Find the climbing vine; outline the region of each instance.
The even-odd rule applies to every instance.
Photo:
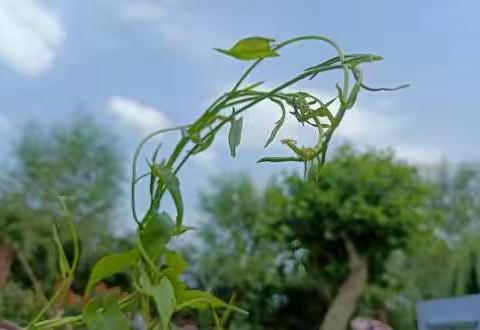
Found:
[[[62,204],[70,224],[71,235],[74,245],[72,261],[66,257],[58,231],[54,228],[54,239],[58,252],[61,284],[46,305],[28,325],[28,329],[49,329],[72,325],[84,324],[90,329],[130,329],[130,320],[127,316],[139,311],[148,329],[170,330],[171,317],[175,312],[185,309],[211,309],[216,329],[222,329],[231,312],[248,313],[234,305],[234,299],[227,303],[217,298],[209,292],[189,289],[181,279],[181,274],[187,269],[187,264],[180,254],[168,247],[169,240],[191,229],[183,224],[184,208],[178,173],[189,159],[207,150],[224,127],[229,126],[228,143],[232,157],[236,156],[241,140],[243,125],[243,114],[262,102],[272,102],[279,109],[279,115],[265,144],[266,149],[273,143],[290,115],[303,126],[313,128],[317,134],[316,144],[301,147],[294,137],[279,141],[285,146],[285,155],[274,155],[258,159],[259,163],[273,163],[296,162],[303,165],[306,173],[309,167],[318,169],[314,175],[318,176],[325,161],[329,144],[347,111],[353,108],[361,91],[389,91],[408,87],[404,85],[394,88],[373,88],[366,85],[361,65],[382,60],[380,56],[368,54],[345,54],[331,39],[320,36],[302,36],[277,43],[272,39],[260,37],[251,37],[238,41],[231,49],[215,49],[219,52],[238,60],[253,61],[232,88],[214,101],[197,120],[190,124],[159,130],[151,133],[140,142],[133,157],[131,181],[131,199],[133,220],[137,223],[136,246],[132,250],[106,256],[99,260],[92,270],[85,292],[87,302],[81,315],[45,318],[48,312],[73,281],[79,258],[79,247],[78,236],[69,212],[62,198]],[[279,56],[285,48],[303,42],[321,42],[335,49],[336,56],[304,70],[288,80],[271,89],[265,89],[262,82],[246,85],[246,79],[265,60]],[[305,91],[291,91],[299,81],[315,79],[319,74],[331,71],[340,71],[340,81],[335,86],[337,92],[335,97],[326,100]],[[160,144],[148,159],[148,173],[138,175],[137,171],[139,160],[146,145],[160,134],[179,133],[179,139],[167,157],[159,159]],[[93,293],[95,287],[101,280],[118,273],[129,273],[133,290],[119,300],[111,295],[97,296]],[[140,216],[135,202],[137,198],[137,186],[141,180],[149,180],[148,207]],[[171,195],[175,208],[175,215],[161,210],[162,201],[166,194]]]

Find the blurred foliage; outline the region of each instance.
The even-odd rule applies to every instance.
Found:
[[[475,163],[453,165],[445,162],[423,169],[397,161],[389,151],[357,153],[345,146],[323,168],[320,177],[305,181],[299,174],[283,175],[272,180],[264,187],[257,186],[248,176],[214,179],[211,190],[203,194],[199,202],[205,219],[194,234],[200,238],[183,249],[192,266],[185,278],[195,286],[212,290],[227,301],[234,291],[238,304],[251,312],[248,316],[236,315],[229,324],[231,329],[317,329],[330,303],[350,270],[343,239],[351,239],[360,254],[368,258],[369,282],[356,311],[360,315],[386,318],[396,330],[415,329],[415,302],[419,300],[480,293],[480,165]],[[45,300],[34,290],[31,276],[25,267],[29,267],[43,290],[50,292],[55,284],[57,270],[55,247],[52,241],[52,224],[64,224],[56,195],[66,195],[82,237],[84,254],[77,277],[69,294],[73,300],[80,299],[90,272],[98,257],[108,251],[129,250],[131,240],[113,235],[122,175],[121,156],[108,131],[96,125],[87,117],[79,116],[70,125],[55,127],[47,131],[35,126],[26,129],[15,150],[17,163],[2,176],[0,184],[0,240],[15,251],[9,282],[0,290],[0,309],[2,317],[26,322]],[[207,330],[212,322],[210,313],[198,314],[177,315],[179,324],[189,318],[202,320]],[[116,275],[101,285],[108,287],[129,287],[126,276]],[[70,249],[68,237],[64,237],[67,255]]]
[[[14,251],[14,255],[9,282],[0,292],[0,304],[3,317],[19,320],[28,320],[44,301],[38,291],[51,291],[57,278],[57,258],[54,243],[52,239],[52,224],[57,224],[61,228],[65,228],[64,214],[62,213],[58,197],[65,196],[70,208],[75,211],[75,219],[82,237],[83,258],[79,271],[85,275],[78,277],[74,287],[83,289],[90,268],[99,255],[123,245],[129,245],[128,241],[114,237],[116,212],[116,205],[122,195],[121,188],[123,176],[122,157],[117,145],[112,143],[113,137],[112,133],[94,122],[87,115],[79,114],[68,124],[43,129],[37,125],[31,125],[25,129],[14,149],[15,162],[11,169],[6,169],[0,184],[0,239]],[[66,237],[65,248],[67,255],[71,254],[70,238]],[[39,290],[33,290],[36,284]]]
[[[418,251],[418,247],[431,239],[435,221],[439,216],[430,205],[435,191],[430,183],[422,179],[414,167],[396,161],[391,152],[369,152],[358,154],[348,147],[339,150],[333,160],[325,165],[319,178],[306,181],[298,175],[290,175],[272,182],[263,190],[258,189],[248,178],[214,181],[214,192],[204,196],[202,205],[209,221],[201,230],[202,244],[196,248],[198,265],[195,270],[199,284],[225,294],[235,291],[246,309],[251,310],[250,319],[236,321],[250,324],[248,328],[277,329],[311,329],[313,325],[318,326],[336,292],[350,271],[344,242],[346,238],[352,241],[359,253],[368,259],[370,282],[382,288],[389,284],[382,280],[387,265],[385,261],[396,251],[404,251],[409,254]]]
[[[414,305],[415,301],[480,293],[480,233],[479,229],[480,205],[480,163],[469,163],[452,165],[444,162],[426,170],[426,175],[431,182],[435,183],[439,192],[434,199],[432,205],[436,210],[442,214],[443,221],[436,225],[434,239],[417,254],[398,253],[389,261],[387,275],[383,278],[389,285],[387,290],[376,288],[368,294],[369,300],[383,301],[389,311],[392,321],[396,329],[412,329],[415,322],[415,314]]]

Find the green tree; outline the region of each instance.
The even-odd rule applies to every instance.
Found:
[[[444,220],[437,223],[434,237],[428,246],[424,247],[420,253],[410,257],[404,253],[397,253],[388,265],[385,280],[397,290],[381,290],[377,289],[369,295],[376,300],[384,300],[390,312],[392,325],[397,329],[411,329],[415,321],[415,301],[480,293],[480,230],[479,226],[480,210],[480,165],[476,163],[467,163],[454,165],[444,162],[433,168],[428,168],[428,179],[437,186],[438,192],[433,201],[432,206]]]
[[[329,305],[320,328],[324,330],[345,329],[356,309],[358,302],[368,285],[379,281],[385,269],[385,262],[394,250],[409,249],[420,240],[431,235],[431,210],[429,204],[433,190],[423,181],[415,168],[395,160],[391,151],[356,154],[350,147],[343,147],[323,170],[322,175],[317,181],[306,181],[294,176],[287,181],[289,201],[284,220],[290,227],[293,237],[298,237],[304,247],[308,249],[313,273],[318,273],[319,285],[326,282],[332,284],[325,297]]]
[[[347,146],[338,151],[332,161],[326,164],[319,177],[306,180],[300,175],[286,176],[283,180],[272,183],[262,192],[258,192],[251,184],[229,182],[218,185],[215,192],[204,199],[205,209],[211,222],[203,234],[206,254],[200,261],[203,275],[211,279],[219,276],[214,285],[248,291],[255,285],[259,288],[256,292],[260,295],[267,294],[260,301],[270,308],[268,319],[276,324],[262,323],[265,328],[288,329],[309,329],[323,319],[321,328],[325,330],[338,329],[344,330],[358,307],[358,302],[370,283],[383,286],[382,277],[385,272],[386,261],[394,251],[413,251],[415,245],[431,236],[431,209],[429,205],[433,191],[413,167],[395,160],[391,152],[369,152],[358,154]],[[288,276],[298,279],[297,281],[286,280]],[[269,284],[265,278],[275,278]],[[251,277],[250,284],[243,282]],[[268,287],[275,288],[268,294]],[[250,262],[242,263],[242,259]]]
[[[195,266],[190,273],[200,287],[214,288],[216,293],[227,299],[234,293],[237,301],[250,312],[248,318],[242,317],[236,320],[233,328],[257,329],[268,324],[274,325],[275,311],[273,299],[282,300],[283,285],[288,282],[293,285],[303,279],[303,273],[298,267],[301,263],[300,258],[294,254],[295,249],[284,239],[286,227],[274,229],[271,224],[280,216],[281,206],[285,198],[282,191],[275,185],[269,185],[264,191],[260,191],[245,174],[234,178],[217,178],[212,181],[214,190],[201,196],[201,208],[207,219],[206,224],[199,227],[197,233],[201,239],[198,246],[192,247],[187,252]]]
[[[65,196],[69,206],[73,210],[83,241],[83,249],[86,254],[82,265],[89,265],[90,259],[114,246],[118,240],[112,234],[116,217],[116,204],[122,195],[120,186],[122,182],[122,158],[118,146],[112,142],[112,133],[96,123],[87,115],[79,115],[67,125],[57,125],[45,129],[35,124],[27,127],[14,149],[15,166],[7,172],[6,178],[1,182],[0,205],[0,246],[3,251],[10,251],[9,266],[4,268],[6,274],[12,268],[10,279],[0,294],[0,305],[3,317],[10,317],[17,320],[28,319],[27,314],[33,310],[15,308],[26,297],[35,296],[37,303],[44,303],[43,291],[52,289],[56,277],[56,252],[52,237],[52,225],[64,226],[64,216],[57,196]],[[69,249],[68,243],[64,248]]]

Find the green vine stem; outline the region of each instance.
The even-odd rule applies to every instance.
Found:
[[[206,150],[211,146],[221,129],[230,124],[228,142],[232,156],[236,156],[236,148],[240,145],[243,123],[241,115],[264,101],[271,101],[281,112],[281,116],[275,123],[265,144],[266,148],[272,143],[283,126],[287,116],[291,116],[301,125],[317,130],[317,141],[311,146],[300,146],[294,138],[280,140],[289,153],[281,156],[270,156],[259,159],[260,163],[274,163],[297,162],[303,164],[305,173],[310,165],[316,164],[318,169],[325,163],[328,147],[336,130],[340,125],[347,111],[353,108],[361,90],[375,92],[396,90],[408,86],[404,85],[393,88],[372,88],[365,84],[361,65],[382,60],[380,56],[368,54],[345,54],[333,40],[322,36],[309,35],[294,38],[278,43],[269,38],[252,37],[241,40],[228,50],[216,49],[220,52],[239,60],[253,61],[230,90],[216,99],[199,118],[190,124],[154,131],[139,142],[133,157],[131,177],[131,203],[133,219],[137,223],[136,248],[127,252],[103,257],[94,267],[87,286],[87,291],[100,280],[119,272],[129,272],[132,277],[133,292],[119,302],[118,306],[98,307],[93,316],[86,311],[81,315],[41,321],[45,313],[72,283],[79,256],[78,237],[70,214],[62,201],[69,223],[74,245],[74,259],[71,265],[60,262],[61,268],[66,269],[62,286],[54,295],[28,326],[29,329],[56,328],[67,325],[88,324],[85,316],[97,318],[109,309],[120,320],[124,310],[133,306],[141,311],[147,326],[168,330],[171,314],[184,308],[196,308],[200,306],[211,308],[216,322],[216,328],[220,329],[232,311],[245,313],[233,304],[234,298],[227,304],[207,292],[187,289],[179,277],[186,267],[186,263],[178,253],[166,248],[171,237],[181,235],[191,228],[183,226],[183,201],[177,174],[191,157]],[[270,90],[262,90],[263,81],[245,86],[245,82],[261,63],[271,57],[281,56],[278,52],[299,42],[324,42],[336,52],[336,56],[306,69]],[[315,79],[318,74],[340,70],[340,83],[335,85],[337,95],[333,99],[325,100],[304,91],[290,91],[299,81]],[[157,161],[160,146],[159,144],[148,161],[149,172],[138,176],[138,162],[145,146],[157,136],[169,133],[181,133],[169,156]],[[136,203],[137,185],[145,179],[150,179],[149,191],[150,203],[142,216],[138,215]],[[176,211],[175,217],[159,211],[164,193],[171,195]],[[216,314],[217,307],[225,309],[222,320]],[[157,308],[157,314],[151,314],[152,306]],[[59,255],[64,254],[59,243]]]

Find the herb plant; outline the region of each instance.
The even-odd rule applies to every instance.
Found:
[[[221,329],[232,312],[248,313],[234,305],[234,299],[228,303],[217,298],[209,292],[187,289],[180,277],[187,267],[186,262],[178,252],[170,249],[167,244],[173,237],[181,235],[191,229],[183,224],[184,206],[177,174],[189,159],[209,148],[222,128],[229,125],[228,142],[231,154],[234,158],[241,140],[243,121],[241,115],[263,101],[272,102],[279,107],[280,116],[274,125],[264,147],[271,145],[289,115],[304,126],[311,126],[317,133],[317,142],[311,146],[300,146],[294,138],[280,140],[287,150],[287,155],[265,157],[257,161],[261,163],[297,162],[303,164],[305,173],[312,164],[319,169],[313,175],[318,176],[325,161],[329,144],[347,111],[353,108],[361,90],[374,91],[386,91],[406,88],[406,84],[395,88],[373,88],[365,85],[361,64],[380,61],[380,56],[368,54],[345,54],[331,39],[321,36],[303,36],[276,43],[271,38],[251,37],[238,41],[232,48],[215,50],[236,59],[253,62],[229,91],[222,95],[211,104],[200,117],[191,124],[158,130],[145,137],[138,146],[133,158],[131,184],[131,199],[133,218],[138,226],[136,233],[136,247],[129,251],[105,256],[93,267],[85,292],[88,300],[80,315],[44,318],[54,304],[71,285],[80,256],[78,236],[69,212],[61,198],[68,220],[74,247],[72,261],[66,257],[58,231],[54,228],[54,239],[59,255],[59,267],[62,280],[58,289],[28,326],[29,329],[52,329],[66,326],[86,325],[88,329],[130,329],[132,315],[139,311],[148,329],[163,330],[170,329],[172,316],[175,312],[186,309],[211,309],[216,329]],[[246,85],[246,80],[258,65],[269,58],[278,57],[285,47],[308,41],[317,41],[328,44],[337,52],[336,56],[304,70],[292,78],[271,89],[261,89],[262,82]],[[299,81],[316,78],[321,72],[340,71],[341,81],[336,86],[337,96],[329,100],[323,100],[308,92],[290,90]],[[168,157],[159,160],[159,145],[148,161],[149,173],[142,175],[137,174],[137,165],[145,145],[160,134],[180,133],[179,139]],[[117,273],[129,273],[133,290],[120,300],[110,295],[95,297],[92,293],[97,283]],[[142,180],[149,180],[149,206],[144,215],[139,216],[136,205],[137,185]],[[167,194],[171,196],[176,210],[174,215],[160,211],[162,199]]]

